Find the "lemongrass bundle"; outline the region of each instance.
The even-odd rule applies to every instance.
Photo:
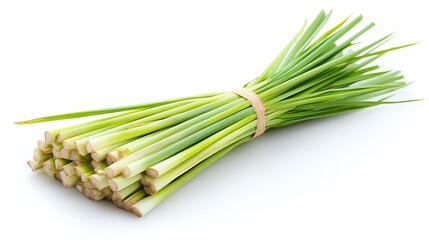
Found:
[[[242,89],[230,92],[207,94],[158,102],[51,116],[25,121],[17,124],[26,124],[106,114],[111,115],[99,119],[45,132],[44,139],[39,141],[33,159],[27,163],[35,171],[40,169],[62,181],[65,187],[76,187],[86,197],[95,201],[106,199],[113,201],[118,207],[131,211],[138,216],[144,215],[186,182],[235,147],[260,135],[266,130],[290,125],[296,123],[387,103],[386,94],[406,86],[399,71],[383,71],[373,62],[386,53],[409,45],[381,50],[377,49],[392,37],[388,35],[366,45],[353,42],[375,25],[371,23],[355,30],[363,16],[344,20],[325,32],[320,33],[330,16],[322,10],[308,27],[304,25],[291,41],[259,77],[245,85]]]

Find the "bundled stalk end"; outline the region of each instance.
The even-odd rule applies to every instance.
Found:
[[[146,171],[146,173],[149,177],[154,178],[158,177],[158,172],[157,170],[152,168],[148,168]]]
[[[34,160],[30,160],[28,161],[27,162],[27,163],[32,170],[34,172],[42,168],[43,167],[43,163],[42,162],[38,162]]]

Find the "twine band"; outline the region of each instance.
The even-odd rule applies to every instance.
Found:
[[[244,98],[249,101],[256,115],[257,120],[257,124],[255,133],[252,139],[257,137],[265,132],[266,123],[265,110],[264,106],[261,100],[258,95],[251,91],[243,88],[244,89],[240,89],[232,91],[234,93]]]

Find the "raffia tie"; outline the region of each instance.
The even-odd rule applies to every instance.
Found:
[[[257,137],[265,132],[266,123],[265,110],[264,106],[261,100],[258,95],[251,91],[247,89],[240,89],[232,91],[232,92],[244,98],[249,101],[256,115],[257,121],[257,125],[255,133],[252,139]]]

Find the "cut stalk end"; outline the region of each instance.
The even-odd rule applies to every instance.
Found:
[[[143,214],[140,210],[139,208],[135,207],[131,207],[131,212],[138,217],[142,217],[143,215]]]
[[[29,160],[27,163],[32,170],[34,172],[42,168],[43,166],[43,162],[38,162],[33,160]]]
[[[108,182],[108,184],[112,190],[113,191],[118,191],[119,188],[117,183],[111,179],[109,179]]]
[[[125,167],[122,172],[122,176],[126,178],[129,178],[130,177],[132,173],[130,168],[129,167]]]
[[[87,152],[90,153],[94,152],[95,151],[94,146],[89,142],[91,141],[88,141],[85,146]]]
[[[157,170],[153,168],[148,168],[146,171],[146,173],[149,177],[154,178],[158,177],[158,175],[159,175]]]
[[[54,137],[49,131],[45,131],[44,135],[45,139],[45,141],[46,143],[50,143],[54,142]]]
[[[76,146],[74,142],[70,142],[70,141],[65,140],[63,141],[62,142],[63,148],[67,149],[68,150],[76,149]]]
[[[109,167],[108,167],[104,169],[104,173],[106,174],[107,178],[111,179],[112,178],[116,176],[114,169],[113,169]]]
[[[106,158],[106,161],[108,165],[110,165],[116,162],[120,159],[119,157],[119,153],[116,151],[115,151],[108,153],[108,154]]]

